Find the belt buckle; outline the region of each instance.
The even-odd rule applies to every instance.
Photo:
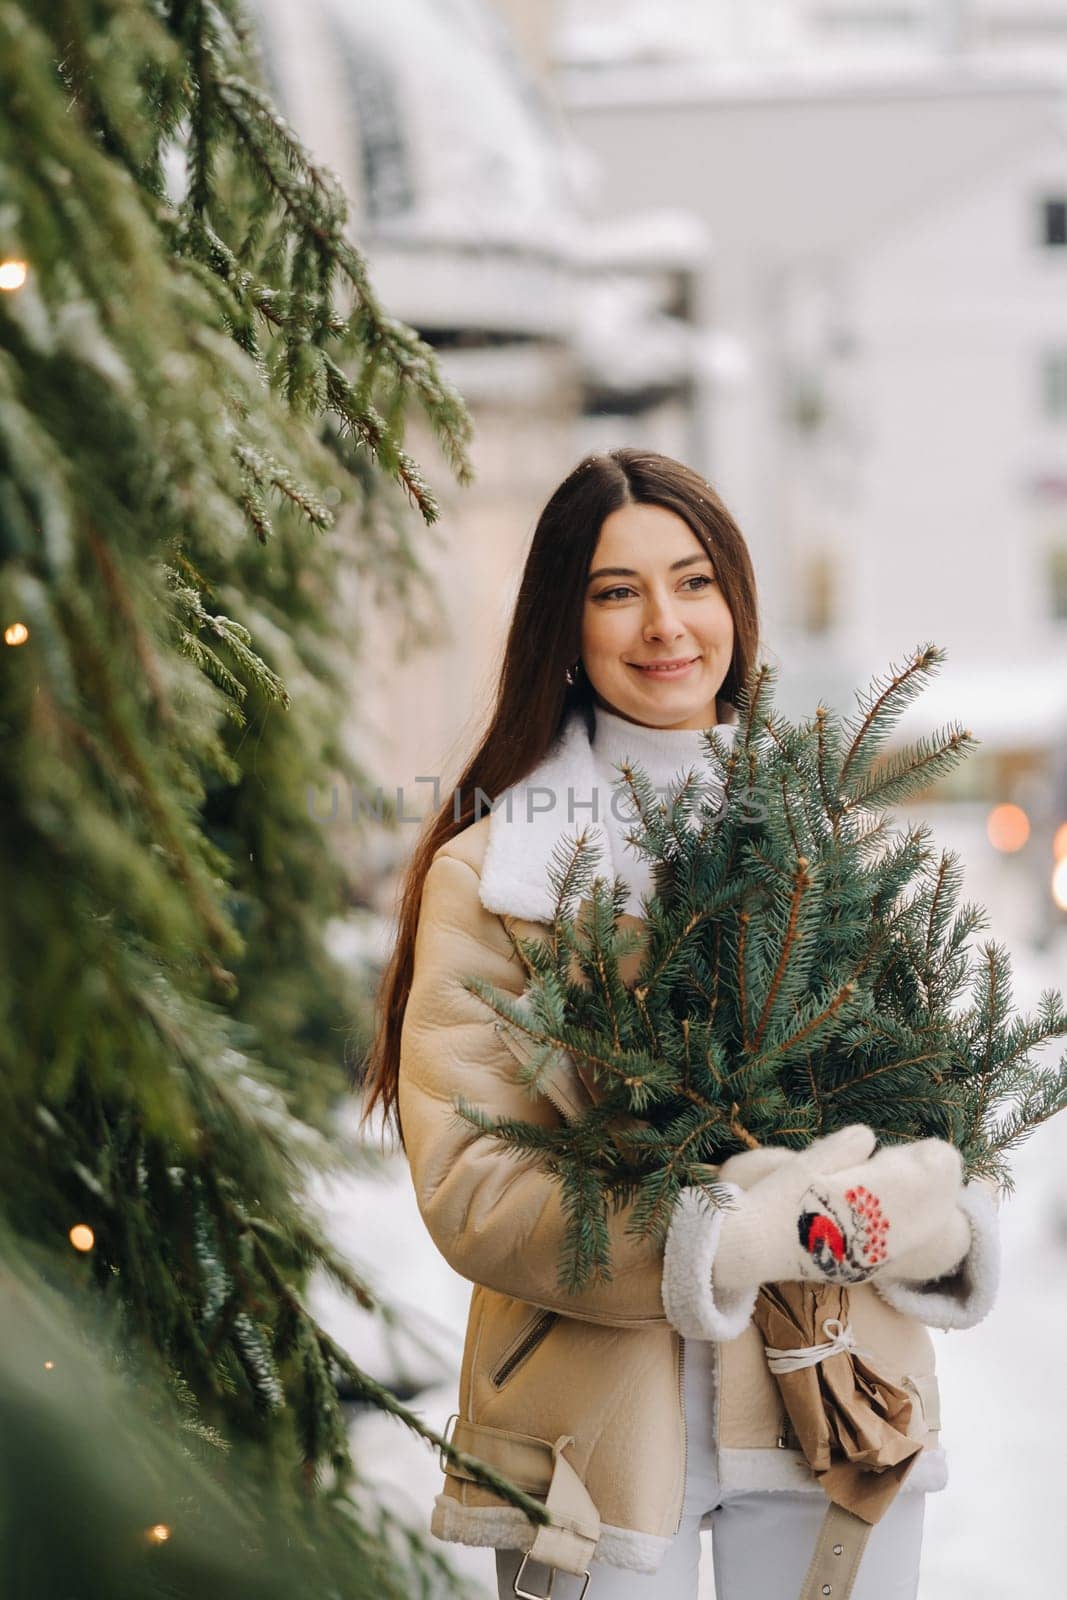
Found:
[[[454,1424],[459,1420],[459,1413],[452,1413],[447,1420],[442,1435],[442,1439],[445,1444],[450,1444],[451,1440],[449,1436]],[[449,1465],[444,1455],[443,1449],[439,1445],[438,1450],[439,1464],[441,1471],[447,1473],[449,1469]]]
[[[523,1557],[513,1583],[513,1593],[521,1600],[551,1600],[556,1572],[558,1568],[551,1567],[547,1590],[542,1595],[520,1586],[528,1563],[530,1559],[530,1553],[526,1552]],[[591,1573],[588,1569],[584,1572],[584,1581],[578,1600],[583,1600],[589,1585]]]

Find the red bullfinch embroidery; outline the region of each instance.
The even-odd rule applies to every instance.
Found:
[[[848,1211],[847,1218],[841,1215],[841,1207],[834,1205],[826,1194],[815,1194],[819,1209],[804,1209],[797,1220],[800,1244],[819,1271],[832,1281],[861,1281],[886,1258],[886,1241],[889,1225],[877,1196],[863,1186],[848,1188],[844,1196]]]
[[[846,1244],[844,1236],[834,1221],[828,1216],[821,1213],[805,1212],[801,1218],[801,1242],[808,1253],[817,1256],[827,1249],[836,1261],[840,1262],[845,1258]]]

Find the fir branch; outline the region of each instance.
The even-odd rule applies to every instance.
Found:
[[[969,731],[956,726],[948,734],[920,739],[916,744],[888,760],[876,774],[855,789],[841,804],[842,812],[882,807],[909,799],[920,789],[954,769],[964,757],[977,748],[978,742]]]
[[[355,389],[339,366],[327,355],[323,354],[322,363],[325,379],[325,393],[336,413],[342,432],[354,435],[376,456],[386,461],[411,500],[418,508],[427,524],[434,522],[439,514],[439,505],[429,490],[414,458],[391,444],[387,423],[370,403],[359,403]]]
[[[862,1072],[841,1083],[824,1090],[824,1098],[829,1099],[840,1093],[852,1092],[876,1078],[888,1073],[893,1073],[934,1060],[943,1060],[943,1051],[938,1050],[923,1053],[904,1060],[892,1060]]]
[[[821,705],[815,710],[816,732],[818,754],[816,768],[819,791],[825,811],[831,822],[836,836],[837,820],[841,807],[839,799],[835,799],[830,793],[829,758],[827,724],[828,711]]]
[[[746,911],[742,911],[738,919],[739,923],[737,966],[738,1005],[741,1024],[741,1049],[747,1055],[752,1049],[749,1027],[749,1008],[747,992],[746,953],[750,914]]]
[[[17,0],[0,6],[0,174],[12,248],[30,264],[25,288],[0,297],[0,595],[30,633],[4,677],[3,878],[13,886],[0,966],[0,1138],[7,1218],[74,1311],[86,1305],[122,1333],[116,1363],[140,1349],[165,1373],[178,1416],[158,1415],[158,1432],[221,1456],[248,1439],[238,1491],[256,1513],[227,1527],[231,1551],[277,1527],[276,1549],[304,1555],[297,1589],[313,1600],[346,1592],[400,1599],[415,1581],[344,1492],[346,1420],[333,1385],[340,1366],[301,1306],[303,1276],[321,1267],[367,1307],[370,1293],[318,1238],[305,1213],[305,1170],[325,1161],[324,1140],[292,1107],[324,1121],[337,1087],[336,1022],[352,1004],[351,981],[323,957],[321,926],[346,896],[329,840],[306,818],[298,773],[338,753],[352,651],[335,606],[336,575],[346,564],[386,604],[422,573],[403,492],[431,516],[437,501],[401,446],[411,407],[422,408],[457,478],[469,478],[470,419],[427,346],[383,309],[347,236],[339,190],[313,173],[258,89],[237,5],[106,0],[41,7]],[[334,427],[324,357],[336,365],[338,403],[374,426],[341,443]],[[92,1224],[97,1244],[72,1277],[66,1230],[74,1216]],[[300,691],[300,717],[266,719],[265,709],[290,704],[277,659]],[[361,516],[335,528],[331,504],[355,500]],[[389,1408],[382,1387],[364,1383],[367,1401]],[[306,1522],[292,1508],[298,1480],[304,1483]],[[86,1586],[111,1592],[100,1571],[85,1572]],[[273,544],[268,564],[248,525]]]
[[[902,671],[893,670],[888,682],[881,684],[876,680],[870,689],[857,696],[860,709],[865,714],[857,727],[840,769],[839,781],[841,789],[847,789],[850,769],[855,761],[864,772],[869,768],[873,753],[871,747],[880,734],[883,738],[893,722],[922,689],[923,683],[945,660],[945,652],[932,644],[919,647]]]
[[[789,919],[778,963],[760,1016],[752,1043],[753,1049],[759,1049],[774,1007],[775,1000],[787,971],[794,957],[801,908],[804,897],[812,882],[808,872],[809,863],[805,856],[798,858],[789,910]]]
[[[384,1386],[365,1373],[329,1334],[317,1324],[306,1309],[296,1288],[285,1281],[261,1242],[257,1240],[257,1252],[262,1267],[279,1299],[283,1300],[310,1337],[315,1347],[339,1374],[343,1375],[355,1393],[403,1423],[409,1430],[429,1443],[444,1456],[471,1474],[477,1482],[499,1494],[540,1524],[552,1521],[543,1503],[519,1490],[506,1478],[478,1459],[457,1450],[436,1431],[428,1427]]]

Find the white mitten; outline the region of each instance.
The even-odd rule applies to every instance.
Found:
[[[745,1190],[738,1187],[734,1208],[725,1212],[712,1270],[715,1288],[730,1294],[759,1283],[795,1280],[844,1283],[863,1282],[877,1272],[888,1272],[898,1258],[923,1265],[948,1258],[950,1271],[967,1252],[971,1231],[959,1204],[963,1165],[958,1151],[944,1140],[927,1139],[870,1153],[876,1140],[872,1130],[858,1123],[832,1134],[773,1166]],[[730,1181],[729,1161],[719,1173],[719,1181]]]
[[[903,1253],[873,1279],[874,1288],[887,1303],[929,1325],[943,1329],[972,1328],[987,1315],[995,1303],[999,1286],[1000,1244],[997,1185],[979,1177],[963,1185],[958,1203],[968,1227],[967,1251],[955,1262],[956,1240],[932,1241],[914,1252]]]
[[[961,1165],[957,1150],[940,1139],[922,1139],[912,1144],[882,1149],[862,1171],[838,1171],[832,1186],[825,1186],[826,1211],[808,1209],[806,1231],[797,1218],[797,1233],[814,1262],[792,1277],[829,1278],[830,1282],[856,1283],[877,1273],[918,1283],[943,1277],[959,1267],[971,1243],[971,1225],[960,1185]],[[843,1129],[850,1139],[819,1139],[805,1150],[789,1150],[782,1146],[765,1146],[733,1155],[718,1170],[717,1181],[747,1190],[788,1165],[797,1175],[797,1161],[822,1150],[821,1162],[828,1174],[832,1163],[862,1147],[863,1139]],[[747,1230],[733,1221],[726,1224],[715,1262],[715,1281],[727,1289],[753,1282],[741,1256]],[[906,1216],[911,1202],[919,1204],[928,1222],[915,1217],[908,1235],[898,1227],[892,1238],[886,1204],[902,1189]],[[853,1262],[846,1261],[848,1239],[853,1240]],[[918,1243],[908,1243],[924,1226],[928,1230]],[[764,1276],[760,1283],[782,1282]]]
[[[858,1123],[819,1140],[802,1152],[767,1146],[729,1159],[715,1175],[721,1198],[717,1204],[698,1186],[683,1188],[673,1211],[665,1245],[662,1296],[667,1318],[683,1337],[724,1341],[737,1337],[749,1324],[761,1282],[771,1281],[774,1271],[787,1278],[799,1278],[803,1259],[812,1260],[799,1244],[798,1223],[808,1189],[821,1176],[829,1180],[838,1169],[852,1169],[870,1154],[876,1139],[871,1129]],[[720,1254],[727,1260],[726,1280],[720,1278],[718,1265]],[[773,1241],[773,1251],[765,1250],[765,1241]]]
[[[979,1181],[960,1184],[961,1160],[954,1148],[934,1139],[885,1149],[866,1161],[875,1141],[871,1129],[854,1124],[799,1151],[767,1146],[731,1157],[714,1175],[732,1207],[714,1206],[698,1187],[683,1190],[672,1216],[664,1257],[663,1298],[668,1319],[685,1338],[732,1340],[748,1326],[761,1282],[806,1278],[818,1281],[855,1282],[869,1278],[881,1297],[899,1310],[939,1328],[974,1326],[995,1302],[999,1275],[998,1223],[991,1187]]]
[[[939,1279],[953,1273],[965,1257],[971,1245],[972,1230],[966,1206],[968,1186],[964,1184],[959,1190],[943,1230],[931,1236],[921,1245],[891,1256],[879,1270],[880,1277],[920,1283]]]

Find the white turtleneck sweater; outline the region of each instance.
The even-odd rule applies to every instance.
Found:
[[[652,890],[650,865],[625,838],[640,823],[626,787],[616,792],[613,785],[622,782],[618,766],[625,761],[642,768],[663,799],[690,769],[706,773],[709,786],[713,782],[704,744],[704,729],[662,729],[641,725],[596,706],[594,735],[591,744],[597,791],[599,824],[606,835],[611,855],[610,864],[601,858],[597,870],[602,876],[620,875],[631,888],[626,912],[640,916],[640,897]],[[714,724],[715,732],[731,740],[735,732],[734,724]]]
[[[637,825],[625,787],[615,794],[614,785],[622,780],[616,764],[628,760],[641,767],[662,795],[688,770],[708,771],[709,799],[714,798],[715,783],[703,749],[702,730],[655,729],[634,722],[595,707],[593,737],[591,741],[584,713],[573,709],[549,751],[529,774],[493,800],[489,838],[480,874],[479,898],[488,911],[541,923],[550,922],[554,908],[551,866],[582,832],[598,850],[593,871],[609,880],[619,875],[631,889],[625,910],[640,917],[640,897],[651,889],[650,868],[624,837]],[[735,723],[712,724],[723,739],[735,736]]]

